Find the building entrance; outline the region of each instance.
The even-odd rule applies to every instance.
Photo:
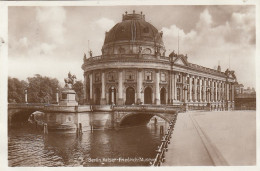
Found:
[[[144,104],[152,104],[152,89],[150,87],[146,87],[144,91]]]
[[[126,90],[126,100],[125,104],[127,105],[131,105],[135,103],[135,92],[134,88],[130,87],[129,86]]]
[[[96,88],[95,93],[95,103],[96,105],[100,105],[100,99],[101,97],[100,88]]]
[[[166,89],[163,87],[160,92],[160,96],[161,104],[166,104]]]
[[[109,90],[109,104],[111,105],[112,104],[116,104],[116,89],[113,87],[112,86]]]

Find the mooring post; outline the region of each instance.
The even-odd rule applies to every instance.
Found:
[[[48,134],[48,126],[46,122],[44,125],[44,134]]]
[[[164,134],[164,128],[161,124],[160,129],[160,134]]]
[[[157,124],[157,120],[158,119],[154,118],[154,123],[155,127]]]
[[[25,89],[25,103],[27,104],[28,103],[27,98],[27,89]]]
[[[79,123],[79,134],[82,134],[82,125],[83,124]]]
[[[93,125],[91,123],[90,128],[91,133],[93,133]]]

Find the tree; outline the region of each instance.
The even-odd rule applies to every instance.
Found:
[[[83,85],[82,81],[76,81],[76,82],[73,86],[72,88],[76,93],[77,94],[76,99],[79,103],[79,104],[83,104],[83,97],[84,99],[83,94],[84,94],[83,89]]]
[[[37,73],[34,77],[30,77],[26,78],[28,79],[28,102],[33,103],[52,103],[56,101],[56,89],[58,88],[60,89],[59,81],[55,78],[44,77],[38,74]]]
[[[15,78],[8,77],[8,102],[10,103],[14,102],[17,103],[21,103],[25,102],[24,100],[25,96],[25,92],[24,92],[28,85],[28,83],[26,81],[22,80],[20,81],[19,79]]]

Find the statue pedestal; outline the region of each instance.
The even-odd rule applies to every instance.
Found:
[[[60,102],[60,105],[67,106],[78,106],[78,102],[76,100],[76,92],[73,90],[65,90],[63,91],[62,92],[62,98]]]

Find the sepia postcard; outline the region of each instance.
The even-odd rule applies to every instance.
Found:
[[[82,167],[89,169],[136,169],[150,169],[201,170],[259,170],[259,140],[259,112],[257,108],[257,96],[259,89],[259,20],[259,1],[247,0],[237,1],[229,0],[219,1],[186,1],[170,1],[0,1],[0,92],[1,134],[0,166],[1,170],[39,169],[44,170],[57,170]]]

